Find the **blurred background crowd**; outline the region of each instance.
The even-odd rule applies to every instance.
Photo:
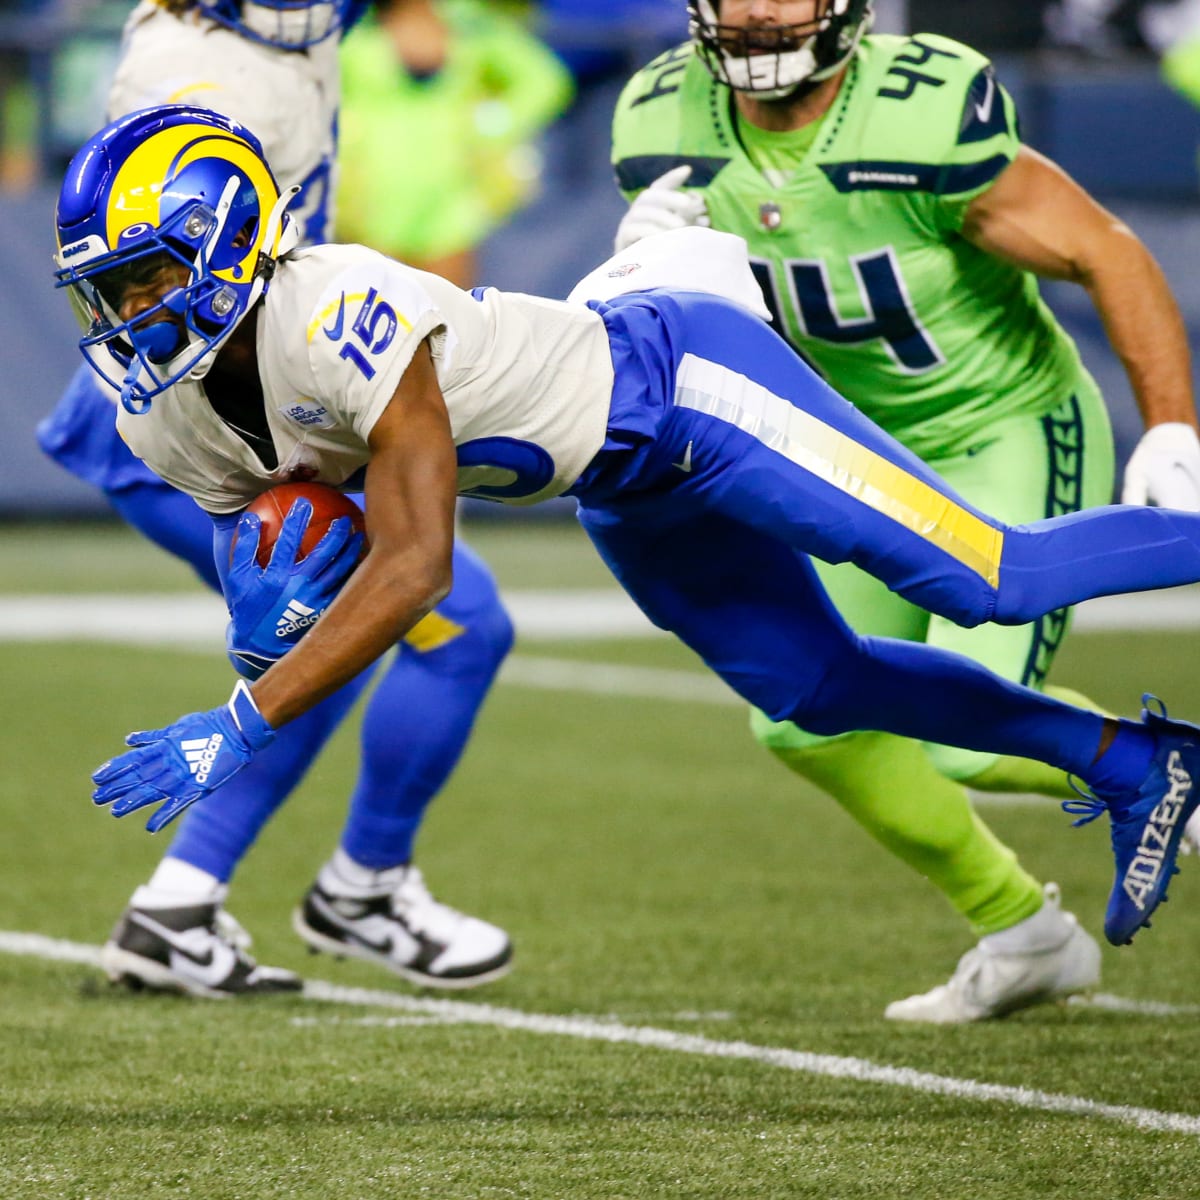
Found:
[[[558,297],[611,251],[613,231],[624,208],[608,163],[609,121],[620,86],[638,67],[688,34],[683,0],[380,0],[343,46],[344,88],[338,238],[364,242],[468,286],[481,283]],[[875,0],[877,32],[943,32],[989,53],[1017,103],[1025,141],[1047,153],[1131,224],[1164,264],[1196,345],[1200,345],[1200,176],[1200,0]],[[0,0],[0,421],[0,517],[98,515],[103,502],[39,455],[31,429],[54,403],[77,361],[75,325],[50,280],[54,197],[63,168],[78,145],[102,124],[105,98],[131,0]],[[1112,406],[1120,451],[1128,452],[1139,431],[1123,374],[1107,349],[1095,313],[1080,290],[1050,285],[1047,296],[1081,348]]]

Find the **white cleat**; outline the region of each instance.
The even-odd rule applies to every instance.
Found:
[[[1181,856],[1200,854],[1200,809],[1197,809],[1186,823],[1179,850]]]
[[[354,957],[375,963],[420,986],[447,989],[467,989],[498,979],[511,969],[513,948],[504,930],[436,901],[429,892],[419,869],[408,865],[395,889],[378,895],[350,896],[328,891],[319,878],[293,913],[293,929],[312,949],[343,958]]]
[[[122,915],[114,931],[101,950],[100,964],[112,981],[136,989],[143,987],[214,999],[298,991],[302,988],[301,978],[289,970],[260,965],[247,953],[251,939],[237,921],[214,901],[161,909],[131,904]]]
[[[886,1019],[938,1024],[961,1024],[997,1018],[1039,1004],[1059,1000],[1095,987],[1100,979],[1100,946],[1081,926],[1073,914],[1062,910],[1058,885],[1051,883],[1044,886],[1045,903],[1037,913],[1009,929],[985,937],[961,958],[952,979],[930,991],[891,1003],[885,1010]]]

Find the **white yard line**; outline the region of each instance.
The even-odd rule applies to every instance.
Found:
[[[205,594],[148,594],[128,595],[98,594],[0,596],[0,641],[43,642],[94,641],[167,649],[188,653],[221,654],[226,613],[218,598]],[[514,654],[504,664],[499,682],[525,688],[740,707],[743,703],[719,679],[704,672],[589,662]],[[518,590],[504,594],[522,644],[568,640],[599,641],[662,636],[621,592],[614,589],[587,590]],[[1144,596],[1112,598],[1081,606],[1076,621],[1077,629],[1186,628],[1200,624],[1200,591],[1178,589]]]
[[[1148,1130],[1200,1136],[1200,1116],[1122,1105],[1107,1104],[1081,1097],[963,1079],[879,1064],[864,1059],[818,1054],[739,1041],[724,1041],[652,1027],[627,1025],[615,1020],[530,1013],[485,1004],[419,998],[382,990],[344,987],[321,981],[307,981],[302,998],[320,1003],[395,1010],[405,1014],[409,1025],[415,1017],[441,1023],[468,1024],[585,1040],[638,1046],[670,1052],[748,1061],[805,1074],[899,1088],[983,1103],[998,1103],[1028,1109],[1110,1120]],[[0,952],[92,966],[98,965],[99,947],[24,933],[0,931]]]
[[[205,593],[157,594],[49,594],[0,596],[0,641],[101,641],[221,653],[227,613],[218,597]],[[614,588],[590,590],[552,591],[524,590],[506,592],[503,598],[523,641],[598,640],[667,636],[653,626],[623,593]]]
[[[1116,1012],[1122,1012],[1145,1016],[1195,1016],[1200,1014],[1200,1004],[1176,1005],[1163,1002],[1146,1000],[1132,1000],[1105,993],[1097,993],[1090,996],[1078,996],[1070,997],[1067,1002],[1073,1006],[1090,1007]]]
[[[222,603],[209,594],[94,594],[0,595],[0,641],[102,641],[221,652],[226,616]],[[618,588],[544,590],[524,589],[505,591],[504,598],[522,641],[605,640],[663,636]],[[1112,597],[1087,603],[1077,608],[1074,627],[1078,631],[1182,630],[1200,628],[1200,589],[1183,588],[1137,595]]]
[[[0,641],[49,642],[94,641],[166,649],[187,653],[219,654],[223,645],[226,614],[219,600],[209,595],[97,595],[0,597]],[[744,704],[722,681],[704,671],[631,666],[517,654],[508,657],[498,679],[503,684],[534,689],[740,707]],[[523,644],[568,640],[597,641],[662,636],[622,593],[608,589],[588,591],[514,591],[505,596]],[[1124,628],[1137,617],[1144,628],[1169,628],[1174,621],[1200,623],[1200,593],[1184,589],[1148,597],[1118,598],[1083,606],[1077,625],[1083,628]],[[1029,803],[1029,798],[987,798],[983,803]]]

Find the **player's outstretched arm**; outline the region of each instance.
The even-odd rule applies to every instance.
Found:
[[[1024,146],[1013,162],[967,209],[961,233],[978,248],[1039,275],[1080,283],[1088,292],[1104,324],[1111,345],[1123,363],[1148,431],[1131,462],[1126,477],[1126,501],[1200,511],[1200,454],[1188,342],[1183,320],[1161,269],[1145,246],[1125,224],[1106,210],[1054,163]]]
[[[96,804],[110,804],[117,817],[165,801],[146,826],[156,832],[192,803],[231,777],[272,741],[276,728],[311,708],[383,654],[451,590],[457,460],[448,417],[427,344],[422,343],[369,437],[370,458],[366,486],[369,552],[323,617],[294,648],[250,688],[240,681],[228,705],[183,717],[169,727],[129,736],[130,750],[100,767],[94,775]]]
[[[276,727],[302,713],[373,663],[448,594],[451,585],[457,465],[450,424],[427,343],[422,343],[369,437],[370,456],[365,489],[369,552],[323,617],[285,658],[251,688],[263,718]]]

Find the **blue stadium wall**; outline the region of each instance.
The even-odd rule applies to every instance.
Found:
[[[1179,299],[1196,350],[1200,348],[1200,194],[1197,182],[1200,113],[1161,85],[1153,64],[1092,66],[1016,59],[998,61],[999,75],[1017,98],[1026,140],[1053,158],[1133,226],[1162,263]],[[64,299],[51,286],[53,190],[46,188],[21,196],[0,196],[0,419],[0,517],[89,516],[105,512],[103,500],[42,458],[34,440],[35,424],[53,405],[78,361],[77,332]],[[623,209],[607,164],[607,125],[619,84],[611,80],[589,90],[582,101],[545,139],[546,174],[541,199],[485,245],[481,257],[481,283],[552,296],[565,295],[575,280],[610,253],[612,232]],[[1081,289],[1050,284],[1045,291],[1102,386],[1113,414],[1120,455],[1127,455],[1141,427],[1121,370],[1106,345],[1100,323]]]

